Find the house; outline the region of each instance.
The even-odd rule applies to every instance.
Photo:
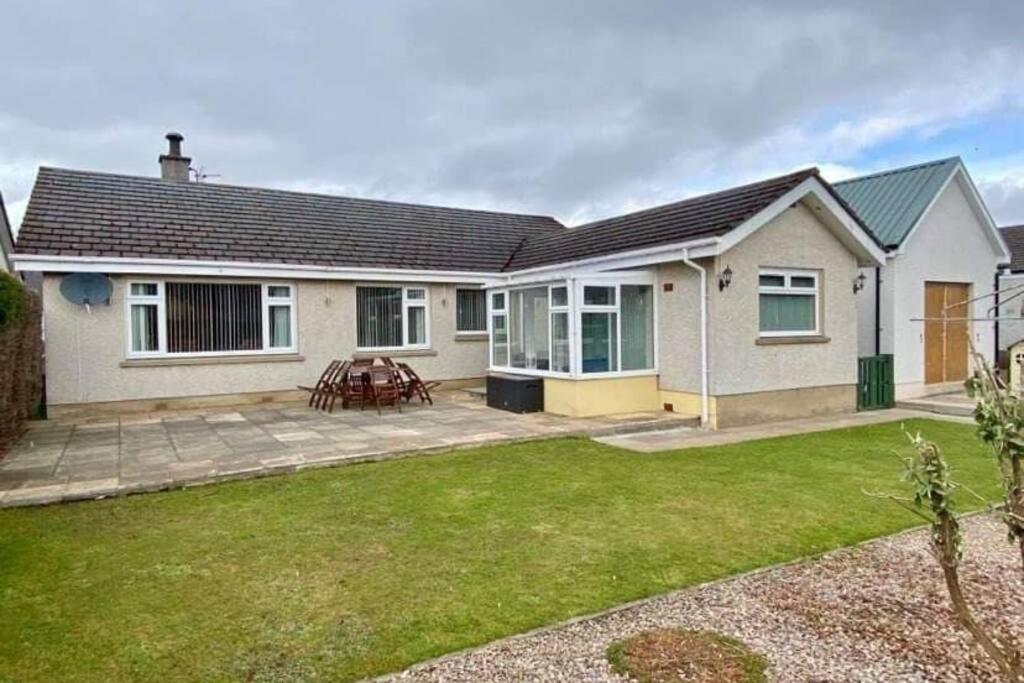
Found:
[[[452,384],[478,383],[489,372],[543,377],[545,411],[577,416],[668,409],[719,426],[791,416],[852,410],[856,400],[858,271],[883,265],[886,253],[815,168],[569,229],[550,218],[191,182],[179,135],[172,133],[160,179],[48,168],[40,169],[20,232],[15,259],[18,269],[41,271],[48,350],[47,392],[52,415],[82,410],[138,408],[273,399],[314,380],[329,359],[369,353],[409,357],[422,375]],[[60,295],[61,282],[69,273],[103,273],[112,284],[109,305],[79,307]]]
[[[14,249],[14,240],[2,195],[0,193],[0,272],[10,273],[14,271],[10,257]]]
[[[1004,351],[1024,339],[1024,294],[1017,295],[1024,291],[1024,225],[1000,227],[1000,232],[1011,254],[1010,262],[1000,271],[998,282],[1002,300],[999,309],[998,334],[999,342],[998,347],[1000,351]]]
[[[969,340],[990,362],[994,359],[996,339],[995,315],[991,312],[995,273],[1011,257],[961,159],[954,157],[876,173],[834,184],[838,193],[854,209],[885,249],[885,264],[861,270],[865,286],[858,299],[859,319],[859,355],[893,354],[895,393],[898,400],[960,388],[969,368]]]

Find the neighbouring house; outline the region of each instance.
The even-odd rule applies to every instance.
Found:
[[[1000,232],[1011,254],[1011,259],[1000,272],[998,281],[1001,295],[998,326],[999,350],[1004,351],[1024,339],[1024,225],[1000,227]]]
[[[0,272],[13,272],[14,270],[10,257],[14,250],[14,240],[2,195],[0,193]]]
[[[1011,257],[960,157],[954,157],[877,173],[837,183],[835,188],[885,247],[885,265],[862,270],[864,288],[859,297],[859,355],[893,354],[895,398],[908,398],[960,388],[969,368],[969,341],[990,361],[994,360],[997,325],[992,307],[996,271]]]
[[[18,269],[42,272],[48,354],[47,391],[52,415],[87,409],[186,405],[290,396],[296,384],[310,384],[330,359],[361,354],[409,355],[421,375],[447,382],[478,383],[490,372],[543,377],[545,411],[578,416],[666,409],[701,418],[709,427],[855,409],[857,373],[858,269],[883,266],[886,253],[815,168],[571,229],[548,217],[435,207],[192,182],[178,135],[169,135],[170,151],[161,157],[161,179],[48,168],[40,169],[19,236],[15,259]],[[103,273],[112,285],[109,305],[79,307],[61,296],[60,284],[69,273]]]

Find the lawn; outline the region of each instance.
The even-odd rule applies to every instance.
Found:
[[[395,670],[423,659],[641,597],[850,544],[915,525],[919,520],[891,503],[864,496],[862,489],[898,491],[900,466],[892,451],[906,448],[897,423],[670,453],[636,454],[580,439],[561,439],[493,447],[112,500],[0,512],[0,681],[256,681],[345,680]],[[985,495],[998,496],[993,466],[967,424],[915,420],[908,425],[943,444],[961,479]]]

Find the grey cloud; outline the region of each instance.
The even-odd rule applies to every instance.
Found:
[[[996,223],[1001,226],[1014,225],[1024,225],[1024,178],[1015,180],[1010,178],[1000,181],[987,181],[979,183],[979,189],[983,196],[985,202],[991,212]]]
[[[904,110],[907,99],[949,93],[952,81],[995,81],[995,106],[1021,106],[1024,6],[1012,0],[985,5],[984,12],[962,2],[871,2],[831,6],[818,2],[515,2],[421,2],[395,0],[375,3],[38,2],[7,9],[5,43],[0,72],[6,95],[0,106],[0,185],[10,202],[24,201],[34,167],[42,162],[151,175],[165,130],[178,129],[186,135],[186,151],[223,181],[274,186],[341,186],[362,194],[412,200],[461,203],[585,218],[613,212],[623,205],[671,199],[691,190],[811,162],[855,163],[863,150],[856,145],[809,142],[835,124]],[[984,69],[996,54],[1009,62],[1018,81],[1004,82]]]

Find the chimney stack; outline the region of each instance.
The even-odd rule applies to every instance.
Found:
[[[190,157],[181,156],[181,144],[183,137],[180,133],[170,132],[165,136],[169,143],[168,153],[158,156],[161,169],[161,179],[166,180],[185,182],[189,181],[189,172],[191,161]]]

